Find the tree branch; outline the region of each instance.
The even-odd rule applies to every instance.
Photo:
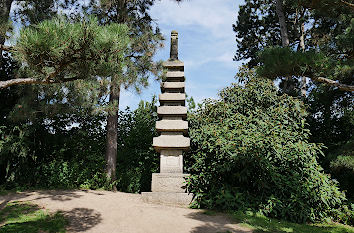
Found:
[[[8,46],[0,44],[0,51],[7,51],[8,52],[14,49],[14,47],[10,46]]]
[[[73,77],[75,78],[68,78],[61,80],[42,80],[31,78],[22,78],[12,79],[4,81],[0,81],[0,89],[5,88],[16,85],[27,84],[46,84],[63,83],[81,79],[79,78]]]
[[[310,77],[312,80],[323,83],[328,84],[330,86],[338,87],[341,90],[345,91],[349,91],[353,92],[354,90],[354,85],[352,85],[342,84],[330,79],[322,77]]]
[[[353,9],[354,9],[354,4],[341,0],[341,4],[342,3]]]

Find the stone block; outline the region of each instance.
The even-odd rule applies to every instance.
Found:
[[[177,90],[183,93],[184,92],[185,84],[184,82],[162,82],[161,85],[161,91],[163,92],[171,90]]]
[[[176,71],[168,71],[165,76],[166,80],[164,81],[171,82],[184,82],[185,80],[184,72],[182,71],[178,71],[174,70]]]
[[[162,150],[160,153],[160,173],[177,173],[182,174],[183,172],[183,161],[182,150]]]
[[[164,93],[159,95],[159,101],[162,102],[168,101],[175,102],[183,102],[183,104],[186,98],[186,95],[183,93]]]
[[[188,129],[188,123],[187,121],[179,120],[161,120],[156,122],[156,128],[158,132],[165,131],[170,132],[168,131],[175,132],[182,132],[186,133]]]
[[[184,118],[186,118],[187,114],[187,107],[183,106],[161,106],[157,108],[157,112],[160,117],[167,116],[180,116]]]
[[[185,178],[190,174],[174,173],[153,173],[152,176],[152,184],[151,188],[152,192],[170,192],[181,193],[185,193]]]
[[[168,78],[176,78],[185,77],[184,72],[185,71],[168,71],[165,76]]]
[[[142,192],[142,198],[145,203],[159,204],[171,206],[186,207],[188,207],[191,202],[193,198],[193,194],[184,193],[164,192]]]
[[[153,140],[153,146],[155,149],[158,152],[165,149],[173,149],[188,150],[190,146],[190,138],[185,137],[182,135],[161,135],[158,137],[154,137]]]
[[[168,60],[164,62],[163,63],[163,67],[168,68],[166,69],[177,68],[184,68],[184,62],[177,60]]]

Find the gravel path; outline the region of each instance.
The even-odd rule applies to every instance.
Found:
[[[68,232],[126,233],[188,233],[186,232],[201,233],[231,232],[236,233],[253,232],[234,223],[226,215],[205,215],[202,210],[196,210],[143,203],[140,195],[117,192],[82,190],[76,191],[43,191],[23,192],[4,196],[0,196],[0,209],[4,207],[9,201],[29,201],[52,211],[62,211],[69,221]]]

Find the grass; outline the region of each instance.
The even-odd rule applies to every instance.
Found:
[[[233,214],[232,213],[232,217],[243,226],[250,228],[256,233],[262,233],[266,232],[277,233],[334,233],[354,233],[354,227],[349,226],[341,224],[298,224],[280,220],[268,218],[260,214],[256,214],[251,212],[241,213],[243,212],[237,212]]]
[[[63,215],[58,212],[54,214],[51,214],[35,205],[27,202],[12,202],[8,203],[4,209],[0,210],[0,233],[22,233],[55,232],[65,232],[65,226],[67,223]]]

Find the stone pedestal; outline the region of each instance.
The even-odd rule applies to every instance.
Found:
[[[183,174],[183,151],[188,150],[190,146],[190,140],[187,136],[188,132],[188,122],[185,121],[187,114],[187,109],[185,106],[185,88],[184,63],[178,60],[178,33],[173,31],[171,34],[171,46],[170,59],[163,64],[164,68],[167,69],[166,80],[161,83],[161,93],[159,96],[160,107],[158,107],[157,112],[160,120],[156,122],[156,129],[161,135],[153,139],[153,146],[156,151],[160,153],[160,173],[156,173],[152,174],[152,192],[146,192],[142,193],[143,200],[147,202],[180,206],[189,206],[193,195],[186,193],[185,186],[185,178],[189,174]]]
[[[185,193],[185,178],[188,174],[170,173],[153,173],[152,176],[152,192],[168,192]]]

